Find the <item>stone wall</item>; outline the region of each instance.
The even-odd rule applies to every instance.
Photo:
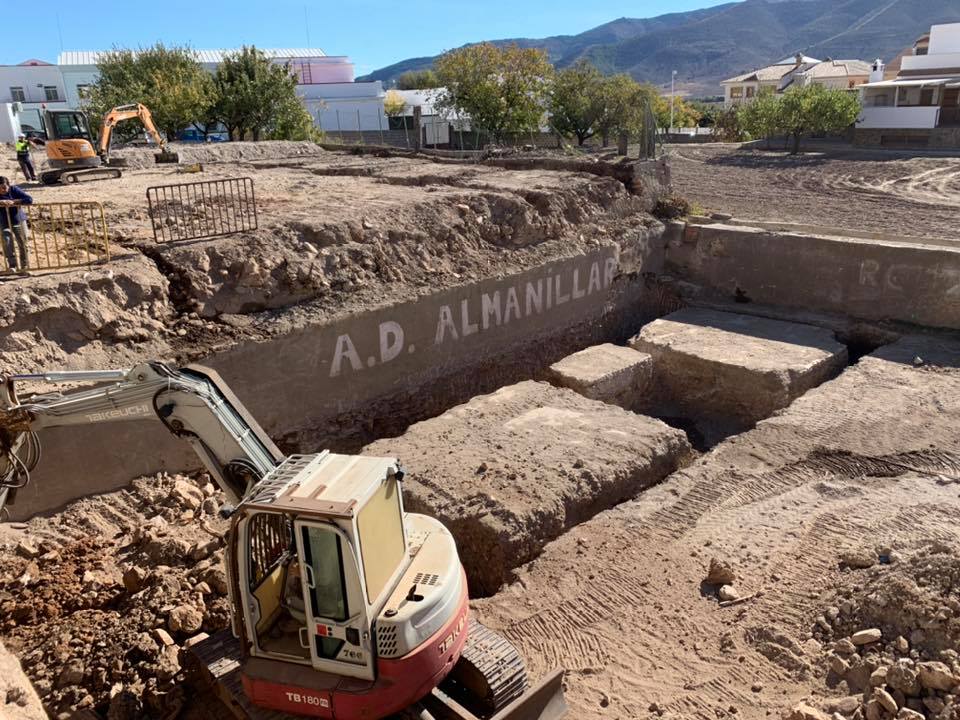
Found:
[[[960,127],[920,129],[856,129],[853,141],[856,146],[881,147],[894,149],[899,148],[947,149],[960,150]]]
[[[702,225],[671,223],[667,230],[666,271],[679,280],[685,295],[692,299],[762,304],[803,311],[830,313],[862,321],[891,321],[921,326],[960,329],[960,249],[950,246],[780,232],[757,228],[722,224]]]

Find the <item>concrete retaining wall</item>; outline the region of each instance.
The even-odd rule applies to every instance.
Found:
[[[328,447],[351,452],[376,438],[400,433],[412,422],[441,413],[453,405],[506,384],[542,375],[551,362],[595,342],[624,338],[640,324],[660,314],[658,294],[649,290],[644,275],[662,271],[662,226],[599,247],[591,253],[552,262],[515,275],[481,281],[403,303],[338,318],[264,341],[239,346],[202,361],[218,370],[265,429],[286,450],[312,451]],[[43,431],[44,457],[29,486],[21,490],[11,511],[14,519],[51,511],[80,496],[117,489],[139,475],[199,466],[188,446],[168,435],[157,420]]]
[[[721,224],[695,225],[671,224],[667,237],[666,271],[681,281],[684,294],[690,297],[760,303],[808,311],[834,313],[865,321],[893,321],[923,326],[960,329],[960,248],[914,242],[897,242],[776,232],[763,229]]]

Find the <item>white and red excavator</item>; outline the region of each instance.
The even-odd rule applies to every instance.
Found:
[[[230,523],[225,557],[232,611],[232,628],[192,647],[202,673],[237,717],[256,720],[296,715],[338,719],[376,719],[402,713],[404,717],[517,720],[548,720],[565,715],[561,670],[529,689],[524,664],[509,641],[470,618],[466,578],[451,534],[437,519],[404,511],[401,489],[403,472],[396,459],[323,453],[284,456],[216,373],[199,365],[176,369],[152,361],[124,371],[56,372],[0,377],[0,508],[14,497],[40,458],[39,430],[51,427],[156,419],[171,433],[188,441],[227,498]],[[29,382],[97,384],[91,388],[18,397],[18,384]]]

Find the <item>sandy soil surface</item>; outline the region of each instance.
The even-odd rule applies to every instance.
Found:
[[[560,665],[567,668],[568,697],[575,717],[633,718],[637,717],[764,718],[807,698],[813,703],[857,692],[829,676],[827,639],[879,625],[886,642],[920,629],[914,648],[920,661],[952,661],[936,628],[954,623],[952,607],[960,598],[955,584],[917,587],[904,558],[939,553],[931,561],[950,579],[960,544],[955,518],[960,510],[960,424],[960,345],[912,337],[877,351],[751,431],[723,442],[699,461],[650,491],[577,527],[547,547],[543,555],[518,573],[518,580],[495,597],[477,602],[482,620],[499,628],[519,646],[536,674]],[[747,597],[744,603],[720,608],[716,586],[705,583],[712,558],[731,566],[732,597]],[[908,596],[895,593],[890,606],[873,592],[897,581],[926,597],[926,612],[897,607]],[[851,569],[844,559],[851,552],[866,554],[871,570]],[[821,615],[839,604],[850,612],[834,614],[829,634],[818,625]],[[928,629],[923,618],[941,618]],[[881,554],[893,564],[879,566]]]
[[[677,191],[708,211],[729,213],[741,219],[815,224],[857,231],[868,231],[916,237],[957,239],[956,215],[960,206],[960,167],[954,157],[908,157],[903,154],[878,151],[853,151],[811,152],[793,156],[783,152],[753,150],[725,145],[671,146],[673,183]]]
[[[890,720],[894,714],[876,708],[885,699],[921,714],[904,720],[955,720],[960,632],[960,537],[955,520],[960,509],[960,344],[934,337],[910,337],[880,349],[747,433],[731,438],[658,486],[571,529],[516,573],[516,580],[492,597],[473,602],[480,618],[516,643],[535,677],[558,665],[567,669],[566,692],[574,717],[767,718],[807,701],[796,720],[830,720],[819,709],[842,708],[842,717]],[[164,477],[140,479],[126,490],[80,501],[58,514],[1,530],[0,541],[0,632],[51,709],[90,707],[108,718],[222,717],[184,684],[180,649],[198,633],[224,627],[227,621],[215,493],[204,478]],[[743,601],[721,606],[718,597]]]

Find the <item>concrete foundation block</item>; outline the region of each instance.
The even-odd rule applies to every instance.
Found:
[[[555,385],[569,388],[588,398],[627,408],[636,405],[648,387],[652,378],[653,361],[651,355],[630,348],[607,343],[587,348],[568,356],[550,366],[550,380]]]
[[[659,421],[584,397],[571,390],[528,380],[473,399],[437,417],[414,424],[401,437],[376,441],[365,448],[363,454],[399,457],[408,473],[404,480],[405,509],[432,515],[442,520],[455,537],[469,579],[472,596],[490,595],[510,579],[512,570],[539,555],[545,545],[571,527],[608,508],[633,497],[687,463],[693,455],[685,434]]]
[[[650,397],[658,416],[674,415],[699,420],[712,420],[725,425],[727,431],[741,430],[785,407],[808,390],[835,376],[847,365],[847,348],[837,341],[831,331],[809,325],[696,308],[686,308],[648,324],[628,343],[632,348],[650,354],[654,361],[654,379]]]

